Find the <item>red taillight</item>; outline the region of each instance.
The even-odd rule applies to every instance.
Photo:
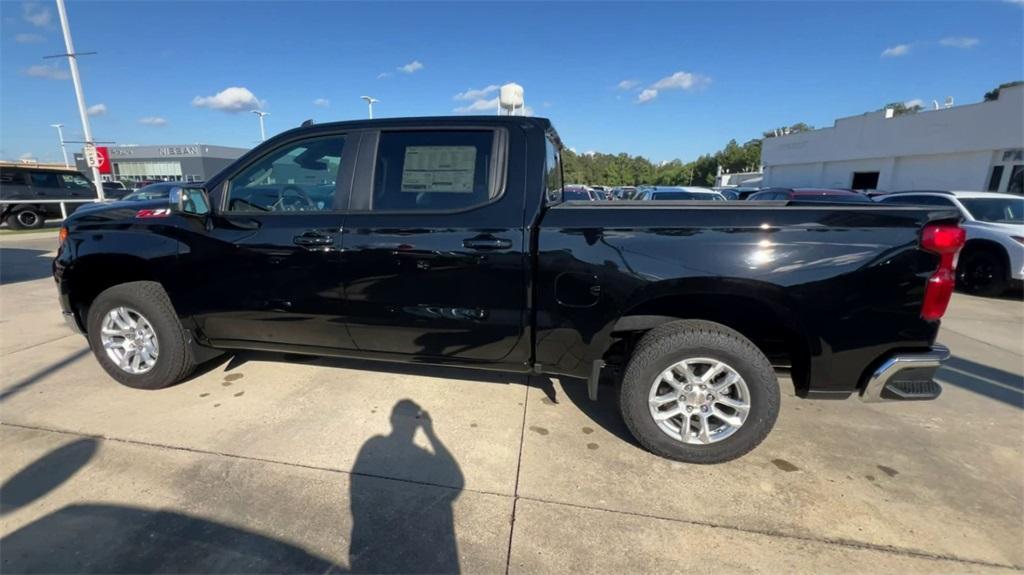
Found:
[[[930,224],[923,229],[921,243],[922,249],[940,255],[939,267],[927,281],[921,313],[921,317],[926,320],[938,320],[944,315],[952,295],[955,283],[955,269],[957,252],[963,247],[965,240],[965,231],[955,224]]]

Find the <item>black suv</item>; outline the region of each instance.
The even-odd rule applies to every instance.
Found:
[[[6,222],[10,227],[20,229],[33,229],[42,227],[47,219],[58,219],[62,217],[61,204],[54,200],[67,200],[64,209],[68,215],[85,202],[93,201],[97,198],[95,186],[78,171],[71,169],[13,165],[0,165],[0,221]]]

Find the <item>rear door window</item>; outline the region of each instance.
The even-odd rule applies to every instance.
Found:
[[[30,172],[31,185],[35,188],[51,190],[49,189],[58,189],[62,187],[60,180],[57,174],[52,172]]]
[[[484,205],[498,198],[503,193],[504,173],[502,147],[499,141],[501,130],[417,130],[381,132],[374,174],[372,197],[370,209],[375,212],[388,211],[448,211],[469,209]]]

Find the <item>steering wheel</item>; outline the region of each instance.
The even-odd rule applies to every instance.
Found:
[[[302,188],[294,184],[285,184],[278,192],[278,198],[271,207],[271,211],[301,211],[307,209],[315,209],[316,205]]]

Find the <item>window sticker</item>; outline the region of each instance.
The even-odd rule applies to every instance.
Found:
[[[460,193],[472,193],[475,176],[476,156],[477,150],[475,146],[410,146],[406,148],[401,185],[401,191],[417,193],[425,192]]]

